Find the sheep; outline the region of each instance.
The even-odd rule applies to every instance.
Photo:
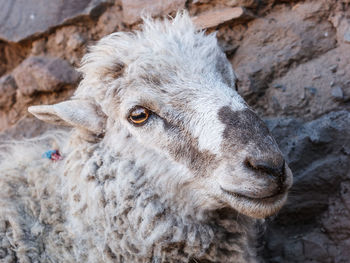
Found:
[[[146,17],[141,30],[131,33],[117,32],[103,38],[84,56],[80,70],[82,79],[72,99],[53,105],[30,106],[29,111],[42,121],[70,127],[52,131],[38,138],[5,144],[0,152],[0,259],[5,262],[258,262],[256,247],[256,227],[264,218],[277,212],[285,202],[292,183],[292,174],[277,145],[264,124],[235,91],[236,77],[228,60],[219,47],[215,36],[196,29],[187,13],[182,11],[174,19],[154,20]],[[54,162],[41,156],[47,149],[59,149],[62,159]]]

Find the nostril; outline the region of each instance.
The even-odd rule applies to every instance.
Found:
[[[255,158],[250,157],[246,159],[245,164],[248,168],[262,172],[278,178],[283,181],[284,181],[285,177],[285,161],[282,159],[278,162],[270,160],[259,159],[255,159]]]

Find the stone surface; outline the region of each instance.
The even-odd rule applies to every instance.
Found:
[[[167,14],[171,12],[183,9],[185,6],[186,0],[122,0],[123,14],[123,18],[124,22],[128,24],[132,24],[140,20],[142,15],[150,15],[155,16],[163,14]]]
[[[44,0],[0,0],[0,39],[7,41],[16,42],[47,31],[51,28],[68,22],[70,20],[79,16],[88,15],[94,15],[98,13],[103,5],[110,1],[106,0],[76,0],[72,1],[68,0],[52,0],[48,1]]]
[[[331,93],[332,97],[337,100],[343,100],[344,96],[343,91],[341,87],[337,86],[337,87],[332,88]]]
[[[228,6],[241,6],[250,8],[258,6],[260,1],[258,0],[229,0],[224,3]]]
[[[292,13],[289,7],[280,6],[278,12],[271,13],[265,17],[253,20],[244,35],[244,39],[241,42],[233,58],[233,65],[241,82],[239,90],[249,102],[254,103],[258,97],[262,96],[272,80],[283,76],[290,70],[294,68],[295,61],[301,61],[306,62],[336,47],[335,30],[328,21],[319,21],[320,17],[327,16],[328,4],[321,1],[310,4],[309,2],[298,4],[294,8]],[[311,19],[317,14],[317,19]]]
[[[30,138],[42,135],[43,133],[52,129],[57,129],[57,126],[51,124],[45,123],[37,119],[32,117],[27,117],[29,118],[24,118],[19,121],[18,122],[15,126],[10,128],[5,131],[7,132],[0,132],[0,141],[4,141],[8,140],[13,139],[19,140],[25,138]],[[59,127],[63,129],[65,127]]]
[[[0,78],[0,110],[8,110],[15,103],[17,86],[15,81],[11,75],[6,75]]]
[[[344,41],[348,43],[350,43],[350,28],[346,33],[345,31],[344,37]]]
[[[79,35],[81,34],[75,33],[77,34],[73,34],[69,39],[67,43],[67,45],[70,49],[74,51],[78,49],[83,45],[86,41],[83,36]]]
[[[240,21],[246,21],[250,19],[252,19],[252,17],[244,8],[240,7],[236,7],[234,8],[225,8],[214,10],[208,11],[197,16],[193,17],[193,21],[197,26],[198,28],[202,29],[215,27],[222,24],[235,21],[235,22]]]
[[[16,82],[19,90],[22,94],[26,96],[30,96],[36,93],[41,92],[47,92],[58,91],[65,86],[70,85],[74,85],[78,80],[79,76],[77,72],[71,67],[69,63],[61,59],[46,57],[30,57],[24,61],[14,70],[13,75]]]
[[[350,198],[350,155],[348,151],[350,147],[350,111],[333,112],[313,121],[306,123],[299,119],[286,118],[272,119],[267,120],[268,125],[280,146],[294,174],[294,184],[290,192],[289,200],[286,205],[275,219],[271,221],[265,236],[267,244],[265,252],[265,256],[269,262],[345,262],[349,259],[347,249],[350,242],[350,211],[348,207]],[[298,245],[304,249],[297,249]],[[277,259],[282,256],[283,260]]]
[[[256,104],[262,114],[272,116],[280,115],[281,116],[303,116],[303,118],[312,119],[332,110],[338,110],[344,107],[349,109],[348,105],[344,105],[343,102],[349,91],[347,83],[350,83],[350,75],[345,73],[350,71],[350,53],[341,47],[337,47],[305,63],[297,65],[290,69],[280,77],[275,78],[266,84],[265,90],[261,91],[263,95],[261,96]],[[274,88],[275,85],[280,85],[284,87],[284,90]],[[337,70],[333,70],[336,64]]]

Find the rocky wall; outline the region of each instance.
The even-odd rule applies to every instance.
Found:
[[[80,77],[75,70],[88,46],[103,36],[115,31],[128,31],[138,27],[140,16],[145,11],[155,16],[174,14],[177,9],[187,9],[199,27],[206,28],[208,32],[216,31],[220,42],[239,78],[238,91],[255,110],[264,118],[279,144],[295,176],[295,181],[287,204],[277,216],[268,219],[268,226],[261,240],[260,253],[266,262],[350,262],[350,61],[350,0],[308,0],[304,1],[260,0],[77,0],[18,0],[14,1],[0,0],[0,123],[1,139],[12,137],[31,137],[53,127],[32,119],[27,112],[28,105],[54,103],[68,98],[74,91]]]

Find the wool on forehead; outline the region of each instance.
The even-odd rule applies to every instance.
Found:
[[[186,79],[187,77],[192,79],[200,76],[218,74],[216,69],[222,60],[224,55],[218,46],[215,34],[206,35],[205,32],[197,30],[186,12],[180,12],[174,19],[154,20],[149,18],[145,18],[141,30],[132,33],[128,32],[120,32],[114,33],[103,38],[95,45],[91,47],[89,53],[84,56],[80,70],[83,76],[83,78],[75,94],[75,98],[84,98],[94,100],[101,105],[107,91],[111,87],[111,83],[116,81],[121,76],[137,79],[137,76],[147,76],[158,75],[158,78],[153,78],[153,80],[181,81],[181,78]]]

